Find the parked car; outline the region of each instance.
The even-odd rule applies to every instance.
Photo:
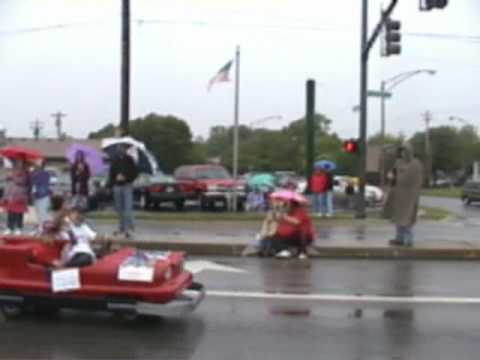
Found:
[[[355,185],[355,192],[358,192],[358,182],[357,178],[346,176],[334,176],[334,190],[333,188],[335,198],[340,200],[346,196],[345,191],[349,181],[353,181]],[[369,205],[373,205],[381,203],[384,197],[384,193],[381,188],[371,185],[367,184],[365,188],[365,194],[366,200]],[[296,191],[303,193],[306,191],[307,186],[307,182],[304,178],[297,183]]]
[[[244,208],[244,204],[246,199],[245,185],[245,181],[237,180],[233,179],[229,172],[223,166],[210,164],[203,165],[189,165],[181,166],[175,170],[174,175],[177,180],[182,186],[188,199],[199,200],[200,206],[203,210],[212,210],[218,208],[226,209],[229,203],[233,198],[234,192],[236,192],[237,198],[238,208]]]
[[[186,199],[186,194],[183,190],[183,186],[172,177],[162,173],[158,173],[154,175],[140,175],[134,183],[134,199],[138,206],[144,209],[149,209],[160,206],[163,203],[170,203],[179,211],[183,210]]]
[[[470,205],[472,202],[476,201],[480,201],[480,181],[475,181],[471,179],[466,181],[462,189],[461,198],[462,202],[466,205]]]
[[[378,204],[382,202],[384,197],[384,193],[382,189],[376,186],[366,184],[365,189],[365,199],[369,205],[373,205]],[[334,176],[334,193],[340,193],[344,194],[349,181],[353,181],[354,185],[355,193],[359,192],[358,191],[358,182],[357,178],[345,176]]]

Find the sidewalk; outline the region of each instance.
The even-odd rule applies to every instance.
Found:
[[[316,239],[314,245],[314,257],[344,258],[377,258],[440,259],[444,260],[453,259],[473,260],[480,259],[480,223],[457,219],[445,221],[420,222],[415,228],[415,243],[413,249],[388,246],[388,240],[392,238],[394,229],[388,222],[367,219],[341,222],[328,220],[316,221]],[[95,226],[98,231],[121,246],[134,246],[147,249],[159,249],[180,250],[192,255],[223,255],[238,256],[259,230],[260,223],[255,221],[181,222],[164,222],[142,221],[137,223],[137,229],[134,239],[130,240],[112,238],[111,235],[115,228],[115,222],[98,222]]]

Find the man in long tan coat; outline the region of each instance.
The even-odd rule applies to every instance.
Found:
[[[390,245],[409,246],[413,246],[413,233],[412,228],[416,222],[417,216],[420,192],[423,181],[423,167],[420,161],[414,157],[412,148],[410,144],[404,144],[398,150],[398,158],[396,161],[392,172],[393,176],[392,180],[393,184],[390,190],[384,209],[384,215],[392,221],[396,226],[396,238],[390,241]]]

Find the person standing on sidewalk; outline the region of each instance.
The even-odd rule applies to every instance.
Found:
[[[33,202],[35,209],[37,217],[38,225],[38,231],[40,231],[44,223],[49,220],[50,198],[50,176],[49,172],[45,170],[45,161],[46,160],[42,159],[37,162],[35,170],[31,174],[32,191]]]
[[[326,191],[327,187],[327,177],[325,171],[322,169],[315,169],[311,176],[309,180],[309,185],[313,198],[313,209],[316,216],[322,216],[324,207],[323,204],[323,197]]]
[[[392,186],[388,195],[384,208],[384,216],[392,220],[396,227],[396,235],[395,239],[389,241],[390,245],[403,246],[413,246],[413,227],[416,222],[420,192],[423,181],[423,167],[420,161],[414,157],[411,145],[407,143],[398,149],[397,159],[391,174],[395,174],[391,180]]]
[[[10,171],[6,178],[6,182],[2,204],[7,212],[7,230],[3,233],[6,235],[14,234],[15,235],[20,235],[23,229],[23,220],[24,214],[28,209],[28,205],[30,201],[30,177],[27,168],[27,162],[22,158],[18,158],[14,160],[14,168]]]
[[[85,154],[81,151],[77,151],[75,155],[75,160],[71,167],[70,172],[71,180],[72,206],[83,210],[87,210],[88,206],[89,185],[90,173],[90,169],[88,164],[85,160]]]
[[[130,238],[134,229],[133,208],[133,189],[132,184],[138,175],[138,170],[134,160],[127,152],[127,145],[120,145],[118,154],[113,159],[110,168],[108,184],[109,188],[113,188],[113,193],[115,208],[119,217],[119,227],[116,235],[124,234],[128,238]]]

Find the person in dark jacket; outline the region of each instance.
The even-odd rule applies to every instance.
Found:
[[[71,181],[72,205],[77,208],[85,210],[87,209],[89,190],[90,169],[88,164],[85,160],[85,156],[82,151],[78,151],[75,155],[75,160],[71,167],[70,171]]]
[[[132,184],[138,175],[138,170],[134,160],[127,152],[127,146],[120,146],[118,154],[113,159],[110,168],[108,184],[109,188],[113,188],[113,192],[115,207],[119,217],[119,228],[116,235],[124,234],[128,238],[130,238],[134,229],[133,208],[133,189]]]

